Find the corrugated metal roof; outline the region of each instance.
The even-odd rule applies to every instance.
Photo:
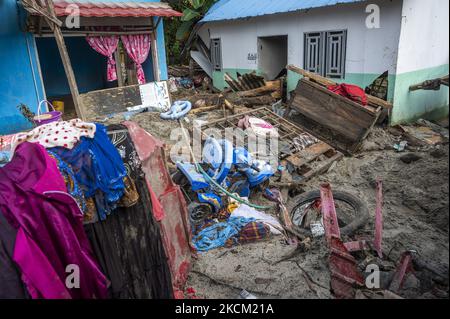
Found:
[[[239,19],[281,13],[293,12],[308,9],[329,6],[333,6],[339,4],[358,2],[362,2],[367,0],[219,0],[208,12],[201,22],[208,22]]]
[[[149,2],[144,1],[140,2],[128,1],[97,1],[75,0],[55,0],[54,2],[56,14],[58,16],[67,16],[66,8],[70,5],[77,5],[80,10],[80,16],[85,17],[147,17],[158,16],[165,17],[182,16],[182,13],[173,10],[167,3],[161,2]]]

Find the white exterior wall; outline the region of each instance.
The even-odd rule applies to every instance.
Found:
[[[381,29],[368,29],[365,22],[368,15],[365,11],[367,3],[358,3],[313,9],[302,12],[273,15],[248,19],[209,23],[204,26],[200,34],[207,44],[210,38],[222,38],[223,69],[257,69],[258,63],[247,59],[249,53],[258,53],[257,38],[264,36],[288,35],[288,63],[303,66],[304,41],[303,36],[305,32],[312,32],[344,29],[348,30],[347,41],[346,73],[369,74],[380,74],[387,70],[392,74],[396,73],[397,56],[400,30],[402,7],[402,1],[376,0],[370,2],[375,3],[381,7]]]
[[[399,53],[397,73],[400,74],[444,65],[449,63],[449,0],[403,0],[402,24],[401,33],[399,44]]]
[[[399,51],[397,73],[394,98],[394,107],[391,119],[393,124],[415,121],[417,118],[438,119],[448,116],[449,95],[448,87],[442,86],[439,91],[409,91],[410,86],[447,75],[449,71],[449,0],[404,0],[403,4],[401,33],[399,43]]]

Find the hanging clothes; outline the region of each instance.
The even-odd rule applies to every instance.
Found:
[[[124,161],[128,176],[137,186],[139,201],[131,207],[119,207],[104,221],[84,226],[96,255],[104,272],[111,281],[111,297],[121,299],[135,298],[140,299],[168,299],[173,297],[170,270],[164,248],[159,226],[152,214],[153,205],[149,193],[140,161],[126,127],[121,125],[112,125],[107,128],[109,137],[119,152]]]
[[[100,220],[105,220],[117,206],[117,203],[124,194],[125,185],[123,180],[126,176],[126,170],[120,155],[109,139],[107,135],[105,126],[96,123],[96,132],[93,139],[82,137],[80,142],[71,150],[59,147],[53,148],[52,152],[56,153],[62,160],[70,165],[74,171],[76,180],[83,187],[86,198],[94,198]]]
[[[142,65],[146,60],[148,56],[150,49],[151,43],[150,45],[151,40],[150,35],[146,34],[140,35],[124,35],[120,37],[129,57],[133,60],[136,66],[138,82],[140,84],[146,84],[144,69],[143,71]]]
[[[81,298],[85,299],[98,298],[105,298],[107,294],[107,281],[94,258],[82,224],[82,214],[78,205],[74,199],[66,193],[66,186],[54,160],[49,156],[41,145],[25,142],[18,146],[10,163],[0,169],[0,208],[9,224],[17,230],[17,234],[14,248],[13,259],[20,269],[22,279],[32,298],[59,299]],[[68,288],[65,283],[68,275],[66,270],[69,265],[76,265],[79,270],[79,288]]]

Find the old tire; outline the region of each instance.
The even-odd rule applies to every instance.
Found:
[[[192,203],[188,205],[189,218],[191,226],[196,226],[201,225],[206,218],[213,213],[213,208],[210,204],[204,203],[192,202]]]
[[[346,203],[354,209],[355,214],[350,223],[341,226],[341,235],[350,236],[357,230],[361,229],[368,222],[369,216],[369,211],[367,205],[360,199],[346,192],[338,191],[333,191],[333,197],[336,202],[341,201]],[[296,209],[304,205],[321,199],[320,191],[313,191],[304,193],[295,197],[287,204],[287,209],[292,220],[296,210]],[[299,232],[306,236],[312,236],[311,230],[295,226]],[[340,225],[341,223],[338,214],[338,218]]]

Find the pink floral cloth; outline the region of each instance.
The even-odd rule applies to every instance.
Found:
[[[112,36],[87,36],[86,39],[89,44],[94,50],[108,58],[107,73],[107,80],[110,82],[117,80],[116,63],[113,57],[114,52],[117,50],[119,40],[119,36]]]
[[[38,143],[46,148],[59,147],[63,147],[71,150],[80,140],[80,138],[84,136],[90,138],[94,138],[96,130],[96,125],[93,123],[88,123],[78,119],[72,119],[74,120],[66,121],[54,122],[37,127],[29,132],[24,132],[16,134],[13,138],[11,145],[13,152],[20,143],[27,142]]]
[[[144,71],[142,65],[146,60],[148,56],[150,48],[151,43],[150,35],[146,34],[142,35],[133,35],[121,36],[122,43],[123,43],[126,50],[130,58],[135,62],[137,69],[137,76],[139,84],[144,84],[146,83]]]

